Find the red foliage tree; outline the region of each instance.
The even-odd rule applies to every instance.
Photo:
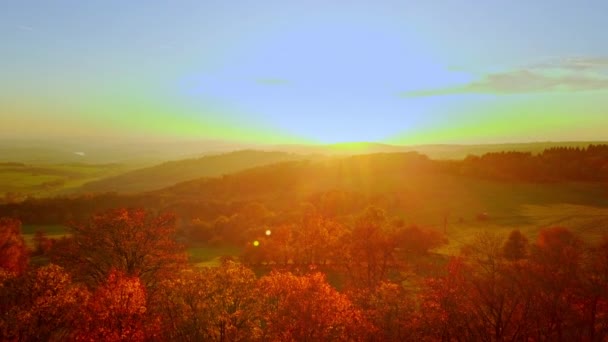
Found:
[[[458,338],[473,341],[479,338],[473,328],[475,321],[473,314],[474,310],[470,300],[470,294],[466,277],[470,273],[470,269],[461,258],[452,258],[447,265],[447,272],[445,276],[426,279],[420,297],[420,303],[421,334],[436,340],[449,341]]]
[[[158,332],[154,321],[150,322],[146,316],[147,305],[145,288],[137,277],[129,277],[118,271],[112,270],[109,274],[106,282],[96,289],[85,307],[81,321],[74,335],[74,339],[78,341],[141,341],[155,336]]]
[[[360,310],[355,307],[344,294],[339,293],[327,283],[323,274],[318,273],[302,276],[297,276],[290,273],[278,273],[274,272],[269,275],[261,278],[258,285],[262,302],[262,314],[263,340],[278,341],[319,341],[342,340],[363,340],[366,332],[370,327],[365,320]]]
[[[415,340],[415,313],[416,305],[414,301],[401,285],[389,282],[381,282],[375,289],[359,288],[353,288],[346,292],[356,306],[361,309],[367,321],[373,324],[373,329],[368,330],[366,339],[370,341],[398,341]]]
[[[22,277],[9,279],[0,288],[0,294],[3,314],[0,318],[0,340],[17,340],[58,341],[68,339],[83,313],[81,309],[88,299],[89,293],[84,287],[73,284],[68,273],[59,266],[51,264],[32,271]]]
[[[399,232],[388,224],[384,211],[375,207],[370,207],[358,218],[352,231],[348,239],[348,259],[345,265],[352,285],[364,287],[371,289],[382,281],[387,279],[392,270],[398,269],[402,266],[396,257],[398,247],[400,243],[399,238]]]
[[[162,317],[164,336],[164,340],[175,340],[234,341],[253,340],[260,336],[259,320],[256,318],[260,311],[258,306],[259,300],[256,294],[256,277],[254,273],[243,266],[227,260],[219,267],[188,270],[181,273],[178,277],[164,281],[161,285],[163,298],[162,306],[156,309]]]
[[[185,247],[175,242],[176,231],[175,217],[169,214],[153,215],[141,209],[118,209],[95,215],[87,224],[70,226],[72,237],[64,241],[58,242],[53,251],[51,259],[73,272],[76,278],[84,280],[89,284],[94,286],[105,281],[112,270],[116,270],[129,276],[138,277],[151,290],[159,280],[172,275],[186,264],[187,258]]]
[[[0,269],[17,274],[21,274],[26,270],[29,260],[29,254],[25,242],[21,233],[21,222],[15,219],[7,218],[0,218]]]

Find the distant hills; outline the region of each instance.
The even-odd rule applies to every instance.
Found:
[[[486,153],[507,151],[539,153],[546,149],[554,147],[586,147],[591,144],[606,144],[606,142],[542,142],[520,143],[488,144],[436,144],[414,145],[396,145],[368,142],[357,142],[355,143],[342,143],[322,145],[277,145],[266,149],[302,154],[346,155],[382,153],[409,152],[417,152],[426,155],[432,159],[462,159],[469,155],[481,155]]]
[[[492,224],[509,228],[526,226],[530,229],[564,223],[565,218],[575,229],[585,229],[591,235],[601,231],[606,222],[605,210],[598,213],[596,208],[607,208],[606,181],[587,180],[587,176],[597,176],[597,168],[589,165],[607,165],[608,157],[594,158],[607,147],[584,150],[558,149],[536,156],[526,153],[499,153],[458,161],[436,161],[418,153],[381,153],[328,158],[313,156],[309,159],[283,152],[244,151],[183,161],[172,162],[106,179],[103,183],[91,183],[88,187],[132,189],[129,194],[102,193],[27,200],[18,204],[0,205],[0,215],[13,215],[28,223],[60,224],[67,221],[84,219],[93,213],[109,208],[124,207],[139,207],[173,212],[186,223],[195,218],[212,222],[221,216],[231,217],[257,202],[275,213],[286,213],[275,218],[287,217],[300,209],[300,205],[311,204],[327,215],[349,215],[359,212],[369,205],[377,206],[412,223],[443,226],[447,215],[451,223],[465,226],[479,220],[480,212],[490,217]],[[543,173],[548,168],[556,172],[554,180],[535,181],[537,168]],[[158,190],[135,192],[138,187],[159,187],[168,181],[175,184]],[[563,217],[564,206],[576,211],[578,216]],[[254,167],[246,167],[261,160],[269,164]],[[200,176],[205,172],[216,176]],[[239,171],[228,171],[237,168],[246,168]],[[178,178],[192,178],[179,182]]]
[[[260,166],[290,161],[309,160],[318,160],[335,156],[340,157],[381,153],[417,152],[437,160],[461,160],[470,155],[481,155],[492,152],[506,151],[539,153],[546,149],[554,147],[585,147],[591,144],[602,144],[602,142],[550,142],[466,145],[447,144],[403,146],[369,142],[344,143],[320,145],[257,145],[245,150],[238,150],[242,145],[208,141],[176,141],[164,143],[142,143],[132,145],[120,142],[101,144],[71,142],[46,144],[41,141],[21,141],[11,145],[11,141],[0,139],[0,163],[21,163],[28,166],[19,168],[4,166],[0,176],[0,198],[4,193],[15,192],[23,195],[47,196],[60,193],[79,192],[111,192],[130,193],[156,190],[179,183],[200,178],[221,176]],[[78,177],[68,174],[59,180],[57,172],[72,172],[72,165],[81,165],[80,169],[87,171],[85,176]],[[50,175],[29,172],[30,168],[60,170]],[[94,168],[81,168],[94,165],[100,172],[90,172]]]
[[[0,162],[16,162],[28,164],[57,164],[74,163],[97,164],[127,164],[131,168],[149,166],[169,161],[198,158],[206,156],[243,150],[254,150],[270,152],[284,152],[305,155],[317,154],[326,155],[345,155],[415,151],[426,155],[433,159],[462,159],[470,154],[478,155],[490,152],[511,151],[536,153],[551,147],[584,147],[590,144],[601,144],[606,142],[591,141],[579,142],[544,142],[493,144],[437,144],[415,145],[395,145],[372,142],[359,142],[328,144],[291,144],[277,145],[247,144],[234,142],[210,140],[166,141],[149,141],[129,142],[109,138],[86,141],[71,140],[61,141],[29,140],[25,138],[21,140],[0,138]]]
[[[320,156],[300,155],[283,152],[270,152],[247,150],[207,156],[197,158],[166,162],[159,165],[138,169],[115,176],[91,182],[84,185],[80,190],[91,192],[136,192],[153,190],[170,186],[177,183],[204,177],[215,177],[236,172],[255,167],[289,161],[321,158]]]
[[[199,178],[221,176],[256,167],[289,161],[308,160],[317,160],[332,156],[363,155],[367,154],[415,152],[423,154],[432,159],[462,159],[471,154],[480,155],[491,152],[508,151],[539,153],[545,149],[557,146],[574,147],[585,147],[591,144],[582,142],[560,143],[492,144],[482,145],[434,145],[402,146],[376,143],[363,142],[359,143],[346,143],[323,145],[281,145],[263,148],[259,150],[245,150],[166,162],[161,164],[138,169],[122,174],[89,182],[79,190],[87,192],[135,192],[156,190],[179,183]]]

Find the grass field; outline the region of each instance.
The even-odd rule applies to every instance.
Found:
[[[50,196],[59,194],[81,186],[86,183],[95,180],[122,173],[128,169],[125,165],[113,164],[100,165],[82,164],[31,165],[16,163],[0,163],[0,201],[11,198],[17,200],[22,199],[28,196]]]
[[[66,227],[61,225],[22,225],[22,233],[27,244],[30,248],[34,247],[33,239],[37,231],[44,232],[48,237],[57,239],[62,237],[66,235]]]
[[[226,256],[238,257],[241,253],[241,249],[237,247],[231,246],[223,246],[215,247],[206,246],[202,247],[191,247],[187,249],[190,255],[190,262],[197,266],[204,267],[208,267],[219,266],[221,257]]]

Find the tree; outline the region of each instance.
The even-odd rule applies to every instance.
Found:
[[[469,305],[474,322],[473,330],[477,336],[488,336],[497,341],[508,340],[516,340],[521,337],[525,327],[521,323],[525,322],[525,315],[527,311],[527,297],[522,294],[519,279],[519,267],[510,267],[516,264],[506,262],[503,258],[503,251],[504,241],[503,236],[485,231],[474,237],[473,244],[468,246],[469,274],[464,278],[469,300]]]
[[[33,270],[21,277],[9,279],[0,286],[0,300],[2,304],[0,310],[3,314],[0,318],[0,340],[16,340],[59,341],[69,339],[74,329],[78,325],[83,314],[83,305],[87,302],[89,294],[86,289],[72,282],[68,273],[59,266],[52,264]]]
[[[350,302],[346,296],[338,292],[327,283],[323,274],[317,273],[301,276],[297,276],[290,273],[282,273],[274,272],[260,279],[258,287],[262,301],[262,316],[263,340],[278,341],[321,341],[344,340],[349,341],[363,340],[364,334],[370,327],[364,319],[362,313]]]
[[[145,289],[139,278],[127,276],[120,271],[112,270],[109,274],[107,280],[96,289],[87,303],[74,337],[78,341],[141,341],[156,335],[155,321],[149,321],[146,316],[147,306]]]
[[[241,341],[254,339],[260,335],[259,321],[256,316],[261,312],[258,308],[259,298],[256,292],[256,277],[254,273],[243,266],[227,260],[219,267],[188,270],[181,273],[177,278],[164,281],[161,286],[163,299],[162,307],[157,308],[164,323],[165,340]]]
[[[0,218],[0,269],[18,274],[22,273],[26,270],[29,260],[29,254],[25,242],[21,233],[21,222],[15,219],[7,218]]]
[[[41,231],[36,231],[35,235],[33,239],[34,245],[34,251],[35,255],[46,255],[51,249],[56,240],[52,239],[47,236],[45,232]]]
[[[352,282],[359,286],[363,286],[371,289],[375,287],[379,282],[388,278],[390,271],[399,267],[396,258],[396,249],[400,244],[397,231],[389,226],[384,211],[375,207],[369,207],[358,219],[349,237],[349,259],[346,264],[347,270]]]
[[[456,339],[467,341],[480,340],[473,328],[476,322],[473,314],[474,310],[472,306],[469,289],[466,277],[470,272],[470,267],[460,258],[451,258],[446,267],[446,274],[443,276],[428,278],[424,280],[422,289],[419,295],[420,306],[421,334],[435,340],[449,341]]]
[[[586,338],[590,341],[602,340],[606,340],[608,336],[608,235],[605,235],[597,246],[592,247],[584,257],[582,270],[584,273],[581,277],[581,287],[578,294],[581,305],[580,318],[585,331]]]
[[[528,252],[528,239],[518,230],[513,230],[509,235],[507,239],[502,248],[502,253],[505,258],[512,261],[518,260],[522,259],[526,257]]]
[[[53,260],[73,272],[76,278],[86,281],[89,285],[102,284],[113,270],[123,273],[127,276],[138,277],[149,290],[155,286],[160,279],[170,276],[184,266],[187,260],[186,249],[175,241],[176,229],[174,216],[169,214],[153,215],[141,209],[120,209],[108,211],[94,216],[89,222],[83,225],[74,225],[70,228],[72,235],[71,239],[57,243],[52,256]]]
[[[582,274],[582,263],[584,255],[584,243],[569,230],[561,227],[553,227],[541,231],[531,253],[530,260],[530,278],[535,281],[531,284],[536,290],[536,300],[538,307],[536,321],[538,334],[552,340],[574,340],[580,337],[578,328],[576,323],[578,314],[577,293],[581,286]]]
[[[402,229],[399,234],[400,247],[406,255],[425,255],[432,249],[442,246],[448,242],[446,236],[435,230],[429,229],[424,229],[414,226],[412,227]]]
[[[370,290],[366,288],[352,288],[347,293],[349,297],[356,306],[361,309],[367,321],[373,324],[374,329],[369,330],[366,340],[373,341],[396,341],[415,340],[414,335],[414,328],[415,319],[414,315],[416,306],[414,301],[401,285],[395,283],[382,281],[376,288]]]
[[[335,258],[339,242],[345,233],[345,229],[338,223],[315,212],[311,213],[305,214],[299,227],[293,230],[293,238],[294,260],[297,264],[314,265],[325,264]]]

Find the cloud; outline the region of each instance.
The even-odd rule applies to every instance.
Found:
[[[569,58],[558,58],[541,63],[533,65],[532,67],[538,69],[544,69],[551,68],[555,69],[574,70],[578,71],[587,70],[595,70],[608,69],[608,57],[571,57]]]
[[[604,73],[608,70],[608,58],[578,58],[574,59],[565,59],[539,64],[529,68],[512,70],[504,72],[488,74],[477,80],[458,86],[444,88],[413,91],[402,93],[401,97],[412,97],[435,96],[458,94],[519,94],[545,92],[572,92],[608,89],[608,74]]]
[[[35,28],[27,25],[18,25],[14,27],[16,28],[23,31],[35,31]]]

